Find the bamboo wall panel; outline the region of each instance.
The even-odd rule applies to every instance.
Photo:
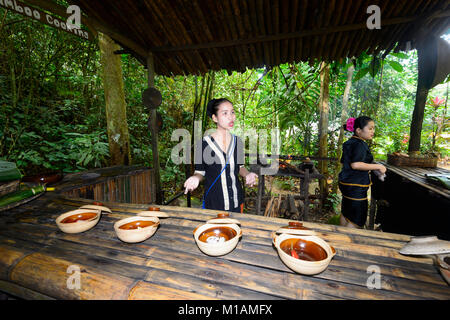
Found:
[[[156,198],[154,186],[155,184],[153,170],[141,170],[127,175],[123,175],[106,179],[106,181],[96,182],[72,189],[63,193],[65,195],[74,198],[83,198],[101,201],[131,203],[154,203]]]

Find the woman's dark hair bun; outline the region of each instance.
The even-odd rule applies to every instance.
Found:
[[[232,103],[227,99],[225,98],[220,98],[218,99],[213,99],[208,102],[206,111],[208,116],[209,116],[211,119],[213,114],[217,116],[217,112],[221,103],[226,102]]]
[[[353,126],[353,128],[350,128],[351,124],[350,125],[348,129],[347,128],[347,124],[346,122],[343,126],[344,130],[351,132],[356,133],[356,129],[359,128],[362,130],[370,121],[374,121],[373,119],[367,116],[361,116],[357,118],[350,118],[353,119],[354,119]],[[350,120],[350,119],[348,120],[349,122]]]

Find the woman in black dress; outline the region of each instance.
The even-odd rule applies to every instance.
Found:
[[[238,137],[229,133],[235,124],[236,117],[232,103],[226,99],[212,99],[207,106],[207,113],[217,125],[217,130],[213,133],[204,137],[195,154],[195,171],[193,175],[187,179],[184,185],[185,189],[185,194],[189,191],[195,190],[203,179],[205,180],[205,192],[203,200],[203,208],[236,212],[243,212],[244,194],[238,175],[245,178],[246,185],[254,186],[257,178],[256,174],[248,171],[244,166],[244,148],[242,140]]]
[[[344,126],[345,129],[354,133],[352,137],[343,144],[343,151],[341,161],[343,165],[342,170],[339,174],[339,188],[342,194],[342,203],[340,225],[357,228],[362,228],[366,222],[368,207],[368,201],[367,192],[370,185],[372,184],[370,178],[370,171],[374,171],[378,170],[380,174],[385,174],[386,170],[385,166],[373,162],[373,157],[365,140],[370,140],[373,138],[375,125],[373,120],[365,115],[357,118],[350,118]]]

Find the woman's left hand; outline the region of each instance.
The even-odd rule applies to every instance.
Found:
[[[256,182],[258,175],[252,172],[251,172],[245,176],[246,185],[253,187],[256,183]]]

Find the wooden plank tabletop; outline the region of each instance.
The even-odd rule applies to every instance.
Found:
[[[0,291],[28,299],[234,299],[242,300],[313,299],[450,299],[450,290],[430,257],[414,257],[401,255],[397,252],[410,238],[410,236],[305,222],[304,225],[317,231],[320,237],[335,247],[337,253],[326,270],[315,276],[297,275],[283,264],[271,242],[271,232],[288,223],[285,219],[263,217],[249,214],[233,214],[233,218],[240,220],[244,235],[233,252],[221,257],[211,257],[204,254],[198,249],[193,237],[193,229],[216,215],[217,211],[180,207],[160,206],[171,217],[161,220],[161,224],[155,235],[141,243],[129,244],[119,241],[112,227],[117,220],[134,215],[148,206],[133,204],[105,203],[114,213],[102,216],[98,224],[92,229],[79,234],[65,234],[58,229],[54,219],[60,214],[92,201],[83,199],[69,199],[49,193],[24,205],[2,213],[0,217]],[[380,289],[369,289],[366,284],[370,275],[369,266],[378,266],[382,280]],[[72,265],[80,271],[80,288],[67,286],[73,271],[67,271]]]
[[[434,183],[432,183],[426,179],[425,174],[435,174],[450,175],[450,171],[446,169],[438,167],[434,168],[409,167],[403,166],[396,166],[388,164],[383,162],[383,166],[384,164],[388,170],[400,175],[401,176],[406,179],[424,187],[438,194],[443,196],[448,199],[450,199],[450,190],[445,188],[444,187]]]

